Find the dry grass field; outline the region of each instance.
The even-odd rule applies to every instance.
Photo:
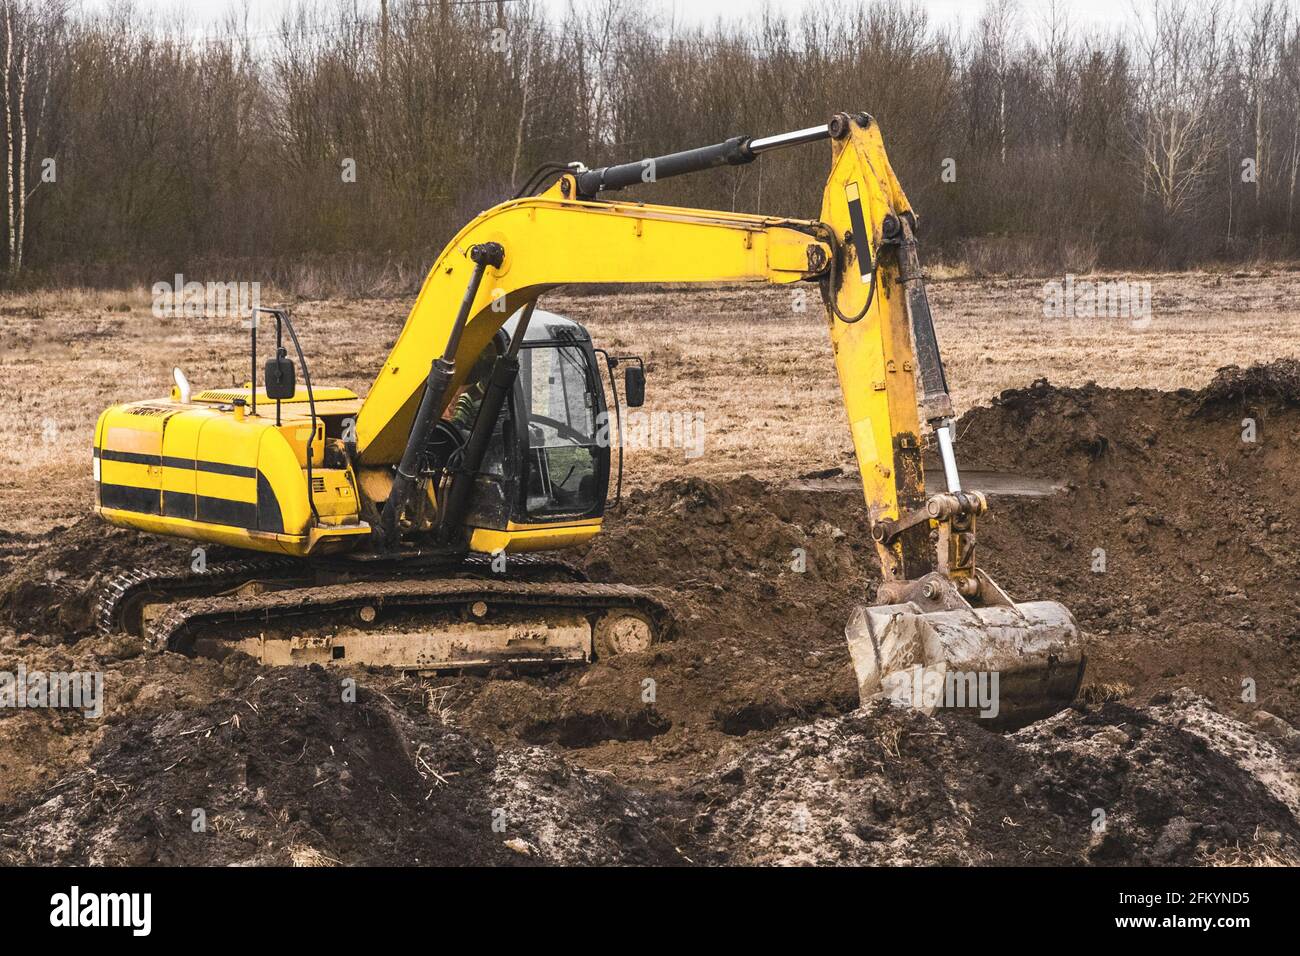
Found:
[[[799,312],[789,289],[710,288],[657,290],[601,296],[552,293],[544,306],[587,323],[598,343],[616,353],[641,353],[649,365],[647,416],[665,412],[703,423],[702,455],[681,447],[644,447],[628,454],[627,481],[640,486],[678,475],[785,477],[853,461],[820,307],[814,291]],[[166,394],[173,363],[183,367],[197,388],[235,384],[247,381],[247,335],[233,319],[154,318],[147,289],[123,293],[53,291],[0,297],[0,428],[7,439],[0,448],[0,504],[10,530],[37,533],[89,510],[91,432],[98,413],[111,403]],[[987,401],[1002,390],[1045,377],[1055,384],[1174,388],[1202,386],[1218,367],[1300,354],[1300,270],[1144,276],[1152,285],[1152,320],[1043,318],[1043,280],[950,279],[932,284],[931,297],[958,411]],[[364,393],[406,317],[408,300],[300,301],[293,310],[316,382],[346,385]]]

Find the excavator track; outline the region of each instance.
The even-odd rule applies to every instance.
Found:
[[[429,572],[428,566],[411,568],[398,565],[335,562],[310,565],[290,558],[257,558],[212,564],[201,570],[176,571],[145,567],[128,568],[117,573],[102,586],[94,614],[95,625],[103,635],[124,631],[142,637],[147,629],[141,615],[143,604],[154,598],[156,603],[168,603],[189,598],[223,595],[260,581],[273,590],[324,584],[323,578],[399,579]],[[581,569],[571,563],[544,555],[512,555],[508,565],[510,574],[559,574],[576,579],[584,579]],[[441,566],[447,574],[483,574],[490,567],[491,555],[469,554],[458,564]]]
[[[120,572],[107,581],[101,591],[95,610],[95,625],[101,633],[108,634],[123,631],[139,634],[143,631],[139,604],[151,595],[173,599],[218,593],[268,576],[279,579],[298,571],[301,575],[301,566],[290,560],[271,558],[242,560],[208,566],[201,571],[190,570],[178,572],[154,568],[131,568]]]
[[[498,580],[483,578],[446,578],[434,580],[364,581],[232,596],[195,598],[171,605],[148,625],[147,640],[155,649],[217,656],[236,649],[269,664],[363,664],[429,672],[517,664],[581,663],[603,654],[640,650],[665,637],[670,620],[669,611],[652,592],[624,585]]]

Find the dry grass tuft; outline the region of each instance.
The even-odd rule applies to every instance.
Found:
[[[308,868],[342,866],[340,861],[326,855],[313,847],[299,844],[290,846],[288,850],[292,866]]]
[[[1279,846],[1280,836],[1276,833],[1267,833],[1257,830],[1249,844],[1243,846],[1239,843],[1231,847],[1221,847],[1212,852],[1202,852],[1198,854],[1198,863],[1205,866],[1216,867],[1292,867],[1300,865],[1300,861],[1294,854],[1284,850]]]
[[[1088,684],[1082,689],[1081,697],[1084,703],[1095,706],[1111,701],[1122,700],[1128,697],[1133,691],[1132,685],[1121,681],[1116,682]]]

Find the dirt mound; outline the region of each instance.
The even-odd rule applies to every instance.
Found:
[[[617,575],[633,584],[673,587],[736,587],[755,595],[763,590],[762,581],[797,573],[799,582],[817,584],[848,579],[878,579],[865,514],[835,514],[842,526],[827,521],[827,511],[816,497],[786,491],[778,486],[745,476],[723,482],[695,478],[667,481],[648,491],[632,493],[621,510],[610,517],[610,533],[596,538],[587,556],[584,569],[595,578]],[[799,553],[805,558],[794,571]]]
[[[1239,723],[1214,712],[1204,700],[1184,692],[1167,703],[1142,710],[1111,704],[1090,713],[1067,711],[1006,738],[951,717],[932,719],[882,703],[842,718],[821,720],[785,731],[710,776],[687,794],[702,807],[696,828],[716,860],[742,864],[1151,864],[1234,862],[1252,854],[1255,860],[1300,865],[1300,760]]]
[[[1258,408],[1294,407],[1300,404],[1300,360],[1280,360],[1272,363],[1256,365],[1243,369],[1234,365],[1219,369],[1211,383],[1197,395],[1198,411],[1210,411],[1230,404],[1247,411]]]
[[[951,717],[930,718],[880,703],[854,713],[786,728],[683,787],[681,798],[629,789],[547,748],[497,745],[446,722],[445,697],[418,683],[362,676],[355,703],[344,702],[342,676],[318,669],[268,671],[236,660],[199,663],[225,692],[204,706],[187,706],[187,692],[162,701],[154,683],[135,695],[146,716],[117,718],[100,730],[86,764],[0,812],[0,863],[223,864],[814,863],[854,864],[1300,862],[1300,734],[1272,719],[1268,736],[1217,712],[1189,691],[1145,709],[1114,704],[1068,712],[1006,737]]]
[[[981,524],[981,560],[1014,596],[1049,596],[1069,605],[1090,637],[1090,694],[1139,700],[1186,684],[1242,718],[1261,705],[1295,721],[1300,715],[1300,608],[1294,597],[1300,581],[1300,553],[1291,543],[1300,526],[1300,418],[1295,361],[1245,369],[1225,369],[1206,390],[1165,393],[1147,390],[1059,389],[1043,383],[1001,395],[991,407],[974,410],[961,420],[959,453],[969,466],[1067,479],[1069,493],[1045,499],[995,499],[991,516]]]
[[[1108,389],[1092,383],[1079,388],[1060,388],[1040,379],[1027,388],[1004,391],[989,404],[971,410],[957,423],[961,463],[964,467],[1031,472],[1050,477],[1070,477],[1100,468],[1114,470],[1145,465],[1197,478],[1206,458],[1232,460],[1230,452],[1268,457],[1270,450],[1296,453],[1296,411],[1300,406],[1300,361],[1284,360],[1243,369],[1235,366],[1223,368],[1205,389],[1164,392],[1148,389]],[[1163,486],[1151,472],[1133,477],[1139,483],[1159,489]],[[1255,431],[1247,436],[1241,421],[1242,415],[1257,415]]]
[[[0,540],[0,621],[19,630],[71,639],[89,634],[94,627],[93,612],[102,584],[118,571],[132,567],[166,567],[183,570],[191,566],[193,543],[112,527],[96,517],[86,517],[69,527],[57,527],[44,534],[33,536],[10,535],[8,540]],[[240,552],[218,546],[204,546],[213,561],[245,556]],[[6,551],[23,558],[4,560]]]
[[[536,749],[502,751],[429,715],[419,695],[400,703],[360,686],[355,702],[345,702],[339,676],[316,669],[260,673],[250,664],[220,703],[124,722],[104,732],[86,768],[68,774],[29,804],[10,809],[0,821],[0,859],[7,863],[173,864],[354,864],[677,863],[681,859],[663,830],[663,806]]]
[[[23,638],[0,627],[0,669],[13,673],[20,665],[29,673],[56,673],[103,674],[102,717],[88,720],[79,709],[0,708],[0,806],[36,789],[48,786],[70,770],[86,765],[95,746],[109,727],[128,720],[153,717],[166,711],[199,708],[221,698],[228,688],[230,671],[215,662],[145,654],[142,642],[122,635],[84,640],[70,646],[56,639],[45,640],[43,636]]]

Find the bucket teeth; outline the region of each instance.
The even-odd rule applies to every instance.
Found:
[[[978,716],[996,727],[1020,726],[1059,711],[1072,703],[1082,678],[1085,663],[1078,627],[1069,610],[1059,603],[1046,601],[974,607],[964,601],[932,609],[914,601],[855,608],[845,629],[858,684],[861,703],[881,697],[931,713],[944,708]]]

